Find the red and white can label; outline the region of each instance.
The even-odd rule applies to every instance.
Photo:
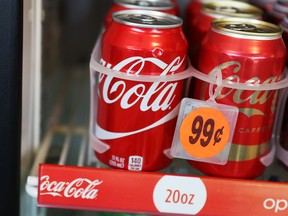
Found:
[[[153,200],[156,207],[158,211],[164,213],[187,214],[193,215],[199,213],[206,203],[207,195],[206,187],[200,178],[196,178],[177,176],[167,176],[162,177],[157,183],[154,189],[153,194]]]

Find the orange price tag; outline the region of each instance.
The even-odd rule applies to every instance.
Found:
[[[188,153],[194,157],[203,159],[213,157],[219,153],[224,149],[228,142],[230,134],[230,127],[228,122],[226,118],[223,113],[216,109],[209,107],[201,107],[203,108],[198,108],[189,113],[184,119],[180,127],[180,142],[184,149]]]

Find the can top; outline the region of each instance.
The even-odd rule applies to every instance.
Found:
[[[114,0],[114,3],[122,6],[126,8],[135,9],[141,9],[158,10],[167,10],[172,9],[175,5],[172,1],[164,0]]]
[[[212,30],[221,34],[227,35],[229,36],[247,39],[268,40],[277,39],[282,37],[282,29],[280,26],[267,22],[254,19],[238,18],[225,18],[221,19],[217,19],[212,21]]]
[[[229,1],[225,0],[227,1],[216,1],[204,4],[203,5],[202,9],[204,13],[209,13],[214,15],[227,16],[232,17],[253,18],[258,18],[262,16],[263,11],[259,8],[248,3],[236,1]]]
[[[156,11],[142,10],[122,10],[124,11],[119,11],[112,14],[112,16],[113,20],[119,23],[121,23],[125,25],[143,28],[152,28],[165,29],[178,27],[182,25],[182,19],[176,16],[161,12]]]

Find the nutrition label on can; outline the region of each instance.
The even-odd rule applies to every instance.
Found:
[[[109,161],[109,165],[119,168],[124,168],[124,166],[125,158],[114,155],[112,155],[112,157]]]
[[[143,157],[139,156],[130,156],[129,159],[128,166],[128,170],[137,171],[141,171],[142,169],[143,161]]]

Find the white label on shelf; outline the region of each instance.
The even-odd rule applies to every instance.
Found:
[[[143,157],[139,156],[131,156],[129,157],[128,170],[137,171],[141,171],[142,169],[143,161]]]
[[[177,176],[163,176],[157,183],[154,189],[153,194],[153,200],[156,207],[159,212],[167,213],[188,214],[195,214],[199,213],[204,206],[206,202],[207,194],[206,188],[204,184],[200,178],[187,177]]]

